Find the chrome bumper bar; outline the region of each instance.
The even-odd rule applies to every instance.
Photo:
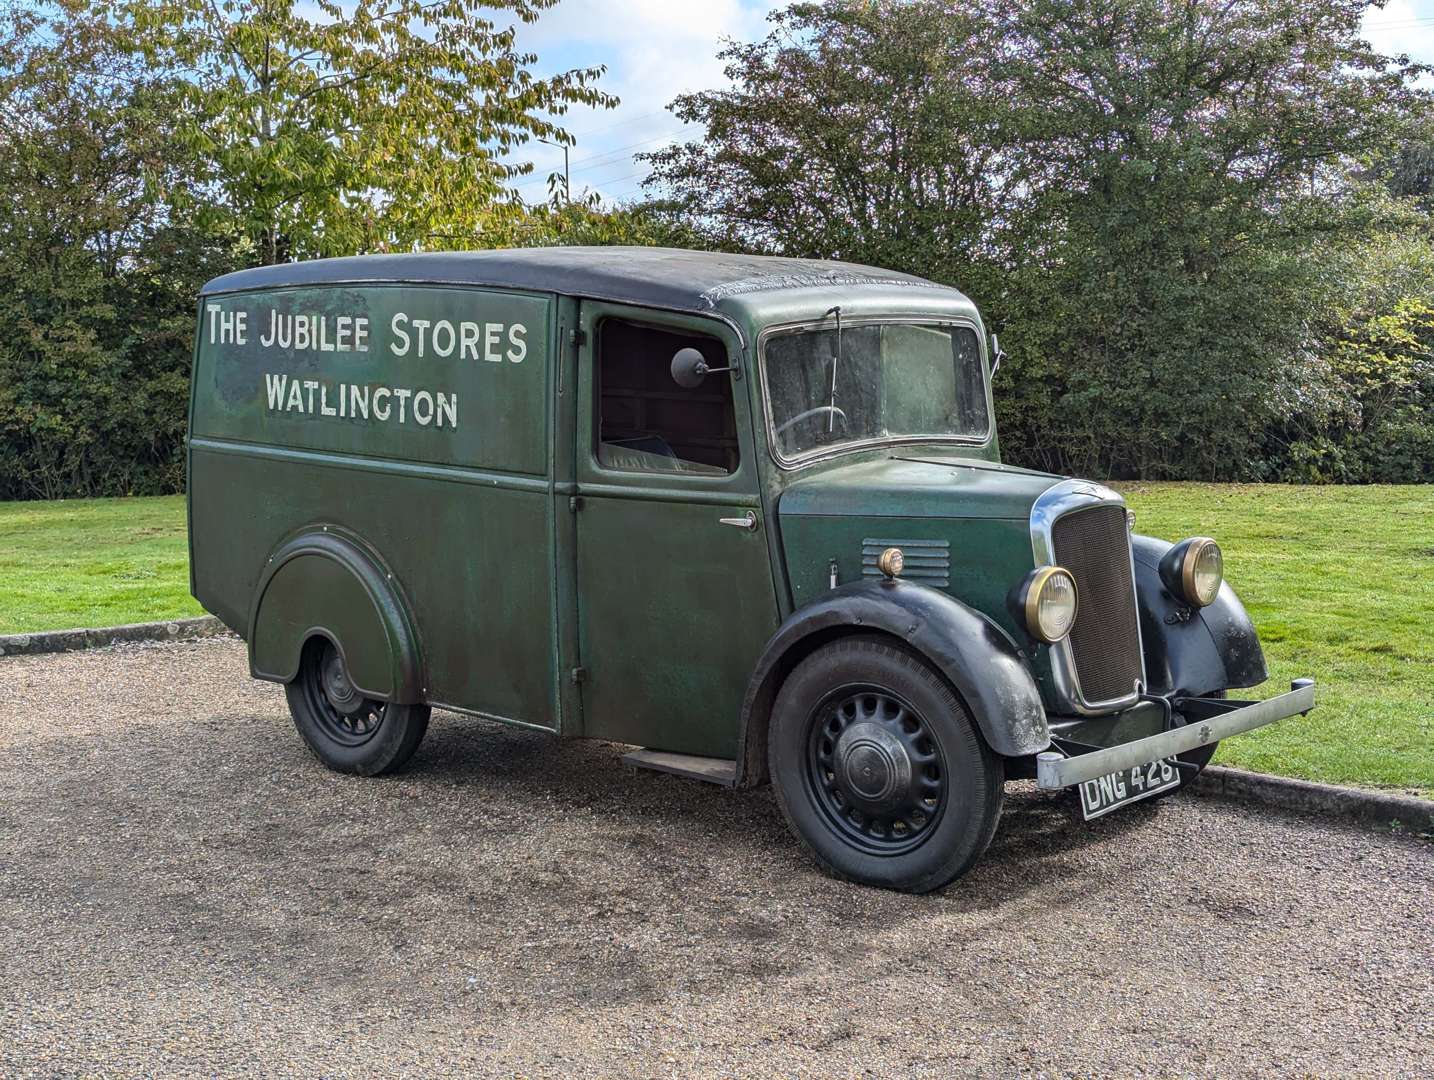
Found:
[[[1289,692],[1162,733],[1112,747],[1070,757],[1055,751],[1046,751],[1037,755],[1037,784],[1040,789],[1054,790],[1092,780],[1108,774],[1177,755],[1271,723],[1290,716],[1309,712],[1315,705],[1313,680],[1301,679],[1294,682]]]

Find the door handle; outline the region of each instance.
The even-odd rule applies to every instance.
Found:
[[[751,531],[755,531],[758,527],[758,521],[756,513],[750,510],[740,517],[724,517],[719,519],[720,524],[733,526]]]

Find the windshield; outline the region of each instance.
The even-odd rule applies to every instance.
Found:
[[[774,334],[765,343],[765,375],[768,399],[780,457],[792,458],[820,448],[889,438],[934,437],[985,438],[989,428],[983,369],[976,332],[964,326],[909,323],[864,323],[836,328],[834,319],[830,326]]]

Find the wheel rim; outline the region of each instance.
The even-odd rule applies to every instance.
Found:
[[[872,854],[899,855],[918,847],[934,830],[948,802],[947,771],[940,743],[927,721],[908,701],[888,689],[875,686],[846,686],[826,695],[809,716],[806,779],[807,793],[835,833],[854,847]]]
[[[304,676],[305,693],[319,727],[327,737],[344,746],[355,747],[365,744],[378,732],[383,720],[384,703],[364,696],[353,684],[347,673],[342,658],[332,644],[325,642],[315,655],[313,662],[305,665]]]

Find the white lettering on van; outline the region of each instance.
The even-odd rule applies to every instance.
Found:
[[[481,330],[480,324],[464,320],[460,325],[460,359],[479,359],[479,338]]]
[[[484,341],[485,360],[491,362],[501,362],[502,358],[498,351],[500,337],[503,329],[502,324],[496,323],[488,323],[485,328]]]
[[[458,395],[446,391],[396,386],[379,386],[317,379],[300,379],[284,373],[265,372],[263,397],[270,413],[294,413],[304,416],[327,417],[349,421],[370,420],[408,425],[411,419],[417,426],[453,429],[458,427]]]
[[[247,345],[247,311],[225,311],[220,304],[208,304],[206,308],[209,315],[209,344],[230,344]]]
[[[267,393],[268,406],[270,410],[277,411],[283,408],[284,392],[288,377],[284,374],[274,374],[266,373],[265,378]]]
[[[439,391],[437,395],[437,427],[444,428],[444,419],[447,415],[449,426],[456,428],[458,424],[457,411],[457,394],[450,395]]]
[[[434,414],[434,404],[432,395],[428,391],[420,390],[413,393],[412,404],[412,414],[415,421],[422,426],[428,426],[432,421]]]
[[[411,324],[417,332],[417,348],[416,355],[421,358],[425,355],[425,342],[427,329],[431,324],[430,320],[411,319]]]
[[[507,355],[510,362],[520,364],[526,357],[527,347],[525,339],[526,331],[525,324],[515,323],[509,328],[508,335],[510,346]]]
[[[409,317],[401,312],[396,312],[392,318],[391,323],[391,330],[395,337],[403,339],[401,348],[396,340],[390,343],[390,349],[394,356],[404,356],[408,353],[410,346],[410,338],[408,333],[401,327],[400,322],[407,323]]]
[[[433,325],[431,340],[434,352],[441,357],[447,357],[451,355],[455,346],[455,331],[452,323],[446,320],[440,320]],[[446,336],[446,345],[440,343],[440,335]]]

